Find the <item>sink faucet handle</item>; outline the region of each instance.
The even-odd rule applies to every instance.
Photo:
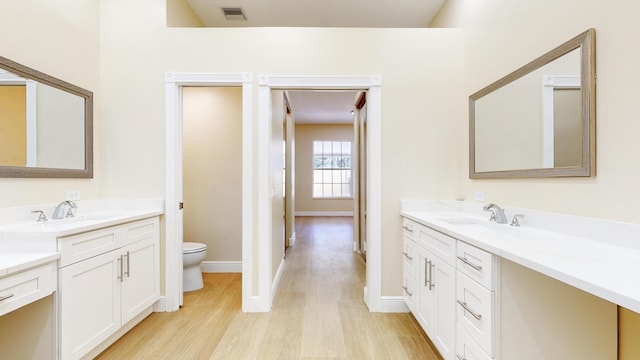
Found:
[[[519,227],[521,226],[520,219],[523,219],[525,216],[522,214],[515,214],[513,217],[510,225],[515,227]]]
[[[48,221],[48,220],[45,214],[42,210],[32,210],[31,213],[34,214],[39,214],[38,217],[36,221],[39,222],[43,222]]]

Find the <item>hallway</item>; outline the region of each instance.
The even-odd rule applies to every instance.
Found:
[[[99,359],[346,359],[417,359],[434,360],[438,359],[409,314],[369,313],[363,301],[363,288],[365,280],[365,266],[359,255],[352,251],[352,219],[348,217],[297,217],[296,222],[297,242],[287,250],[286,265],[271,313],[241,313],[241,274],[204,274],[205,288],[197,291],[185,293],[183,309],[173,313],[154,313],[100,355]]]

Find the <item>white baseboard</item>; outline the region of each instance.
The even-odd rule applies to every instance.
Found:
[[[271,301],[273,305],[273,303],[277,295],[280,283],[281,278],[284,271],[285,263],[284,258],[280,263],[272,284],[272,297]]]
[[[201,268],[202,272],[207,273],[242,273],[242,261],[203,261],[201,264]]]
[[[294,216],[326,216],[330,217],[353,216],[353,211],[296,211]]]
[[[153,305],[153,311],[156,312],[167,312],[166,298],[165,296],[161,296],[159,300]]]
[[[405,302],[403,296],[381,296],[380,301],[380,312],[387,313],[407,313],[410,311]]]

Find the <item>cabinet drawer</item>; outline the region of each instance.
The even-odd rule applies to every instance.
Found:
[[[496,258],[493,254],[477,248],[461,241],[458,241],[457,248],[457,269],[472,279],[478,282],[488,289],[493,291],[495,288]]]
[[[417,223],[409,219],[405,218],[403,218],[403,233],[404,237],[412,240],[416,240],[417,239],[418,229],[420,225]]]
[[[456,329],[456,343],[455,360],[491,360],[491,357],[484,352],[469,336],[459,325]]]
[[[118,227],[113,227],[60,238],[58,240],[60,255],[60,268],[113,250],[121,246],[118,240]]]
[[[456,289],[456,296],[457,306],[456,317],[458,326],[465,330],[470,337],[476,341],[485,352],[491,356],[494,354],[494,321],[495,293],[488,290],[459,271],[458,270],[456,278],[457,282]]]
[[[0,300],[0,316],[10,312],[28,304],[52,294],[55,288],[57,287],[55,274],[56,268],[54,262],[32,269],[14,274],[0,279],[0,299],[4,298],[4,300]]]
[[[456,239],[425,226],[420,226],[419,244],[430,250],[433,254],[452,266],[455,266],[456,246]]]
[[[150,238],[155,236],[159,236],[159,222],[158,217],[153,217],[155,218],[146,219],[130,223],[124,226],[124,245],[132,243],[141,240]]]
[[[410,240],[405,238],[404,241],[403,257],[404,261],[404,268],[405,274],[409,273],[413,278],[416,272],[415,269],[415,264],[417,260],[416,258],[417,256],[416,246],[414,242]]]
[[[408,275],[406,271],[404,274],[403,297],[406,304],[412,312],[415,311],[415,301],[417,294],[415,286],[415,280],[413,276]]]

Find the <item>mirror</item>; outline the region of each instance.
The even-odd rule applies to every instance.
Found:
[[[51,178],[93,178],[92,128],[93,108],[93,96],[91,92],[15,62],[0,56],[0,177]]]
[[[595,29],[590,29],[470,96],[469,101],[470,128],[469,178],[509,178],[587,176],[595,176]]]

